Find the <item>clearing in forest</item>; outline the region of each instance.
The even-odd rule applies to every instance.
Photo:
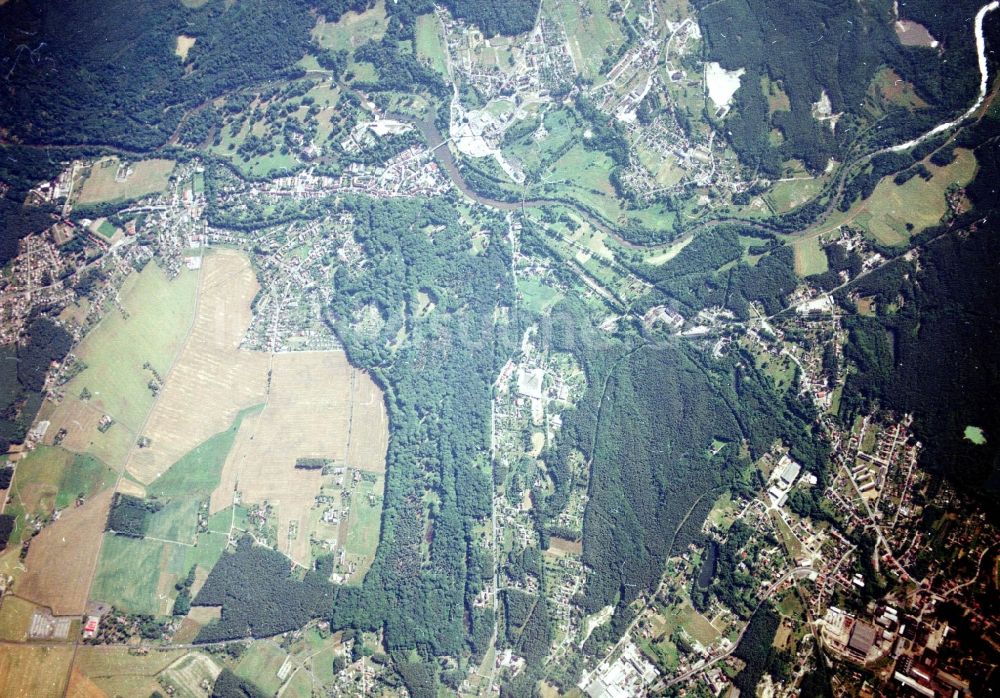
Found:
[[[182,62],[187,60],[188,53],[195,43],[197,38],[183,35],[178,35],[176,41],[175,54],[180,58]]]

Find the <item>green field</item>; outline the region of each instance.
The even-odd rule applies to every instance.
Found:
[[[153,397],[148,385],[153,376],[151,370],[142,367],[147,363],[165,378],[193,320],[198,274],[184,270],[171,281],[156,264],[147,264],[143,271],[128,278],[121,294],[127,318],[112,308],[98,326],[80,344],[76,352],[88,367],[66,385],[66,396],[78,396],[85,387],[92,395],[91,403],[133,432],[137,432],[153,403]]]
[[[805,203],[818,194],[822,190],[823,182],[816,178],[797,178],[777,181],[766,196],[768,202],[775,213],[784,213]]]
[[[163,505],[160,510],[149,516],[146,535],[153,538],[192,544],[197,540],[197,531],[198,513],[203,503],[207,498],[192,497],[178,497],[163,501]]]
[[[602,152],[594,151],[585,148],[582,143],[576,143],[542,175],[542,185],[538,188],[547,194],[556,194],[576,200],[596,210],[607,220],[616,220],[621,211],[620,204],[614,194],[614,189],[610,182],[609,173],[613,168],[613,164],[609,157]]]
[[[127,612],[140,614],[159,615],[169,610],[169,602],[159,598],[159,585],[161,573],[170,566],[171,558],[178,554],[183,561],[184,547],[111,534],[106,534],[104,540],[96,574],[91,591],[92,598],[110,603]]]
[[[828,262],[825,252],[821,249],[819,236],[811,236],[806,238],[802,238],[792,243],[794,254],[794,264],[796,273],[802,277],[825,272],[828,268]]]
[[[862,204],[863,209],[856,218],[856,222],[880,242],[887,245],[898,245],[907,241],[909,237],[938,223],[947,211],[945,193],[949,186],[962,186],[972,179],[976,168],[975,158],[970,151],[957,150],[955,160],[944,168],[926,164],[933,175],[929,182],[916,175],[902,185],[896,185],[891,177],[885,178],[878,184],[871,197]],[[912,229],[907,229],[907,223],[912,224]]]
[[[175,165],[174,161],[162,159],[145,160],[131,163],[132,173],[121,182],[116,179],[121,163],[116,157],[100,159],[93,166],[88,176],[79,191],[77,204],[93,204],[134,199],[167,190],[168,179]]]
[[[447,70],[445,50],[441,27],[433,13],[417,17],[416,30],[416,52],[418,56],[429,61],[432,67],[443,75],[447,75]]]
[[[512,128],[516,134],[525,134],[503,149],[504,153],[510,155],[519,161],[526,172],[533,172],[555,161],[564,150],[569,142],[581,139],[583,131],[579,129],[576,115],[569,109],[548,110],[541,121],[547,133],[538,141],[530,135],[539,122],[536,116],[530,123],[517,123]],[[543,172],[543,176],[549,175]]]
[[[544,4],[544,11],[564,27],[569,39],[569,46],[574,62],[585,80],[592,80],[600,74],[600,69],[605,58],[614,54],[616,49],[625,41],[621,25],[609,18],[609,2],[605,0],[547,0]]]
[[[980,427],[969,425],[964,430],[964,438],[977,445],[981,445],[985,444],[987,440],[983,431]]]
[[[536,313],[543,314],[559,302],[563,296],[561,292],[537,279],[518,280],[518,290],[523,296],[524,307]]]
[[[384,484],[384,477],[379,476],[375,483],[370,483],[362,479],[354,489],[351,498],[351,505],[348,530],[345,545],[348,557],[358,562],[358,569],[351,581],[356,583],[360,582],[371,563],[379,540]],[[377,497],[374,505],[369,504],[369,492]]]
[[[17,508],[8,505],[8,513],[22,514],[17,530],[22,531],[23,517],[48,516],[55,510],[72,506],[78,497],[89,497],[113,484],[116,476],[114,472],[95,457],[88,455],[76,455],[59,447],[39,446],[18,463],[15,479],[10,493],[11,501]]]
[[[237,675],[253,683],[268,695],[275,695],[281,686],[282,681],[278,679],[277,674],[287,655],[284,651],[274,644],[268,641],[253,643],[243,656],[234,671]]]

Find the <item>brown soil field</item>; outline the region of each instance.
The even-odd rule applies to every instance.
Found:
[[[49,606],[55,615],[79,615],[84,612],[90,583],[93,576],[113,491],[109,489],[94,496],[81,507],[67,510],[57,521],[43,529],[34,539],[25,562],[27,571],[17,584],[18,595],[44,606]]]
[[[64,696],[73,650],[71,645],[56,647],[34,647],[30,645],[0,645],[0,694],[6,698],[44,698]]]
[[[200,283],[194,326],[149,417],[143,435],[151,439],[151,446],[133,452],[126,467],[139,481],[148,484],[189,451],[213,435],[229,427],[240,410],[262,402],[266,395],[268,359],[266,354],[239,350],[239,344],[250,323],[250,303],[258,289],[254,272],[246,256],[235,251],[219,250],[205,257]]]
[[[561,554],[582,555],[582,542],[576,542],[553,536],[550,539],[550,546],[549,550],[556,554]]]
[[[105,698],[107,694],[90,679],[82,673],[78,668],[74,667],[70,676],[69,685],[66,692],[66,698]]]

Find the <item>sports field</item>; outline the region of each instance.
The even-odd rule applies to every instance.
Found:
[[[124,177],[121,171],[121,161],[113,156],[96,161],[81,189],[77,200],[77,204],[91,204],[138,198],[166,190],[169,176],[175,164],[172,160],[158,159],[146,160],[130,163],[131,173]]]
[[[800,239],[792,243],[794,254],[794,265],[796,273],[803,277],[824,272],[829,268],[825,252],[821,249],[819,237],[812,236]]]

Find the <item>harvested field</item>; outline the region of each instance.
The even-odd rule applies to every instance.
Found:
[[[195,448],[231,426],[241,410],[265,402],[264,411],[245,415],[223,468],[221,482],[211,496],[211,514],[230,506],[237,485],[246,503],[270,502],[278,511],[280,548],[305,565],[310,557],[307,517],[321,486],[321,472],[294,469],[296,458],[315,457],[377,473],[383,472],[388,440],[387,418],[380,390],[368,375],[350,366],[343,352],[300,352],[273,355],[238,349],[250,321],[250,303],[258,288],[252,267],[245,255],[226,250],[211,252],[204,261],[193,329],[152,411],[143,434],[151,440],[150,446],[132,454],[126,469],[139,481],[149,484]],[[289,542],[289,526],[294,521],[300,533]]]
[[[35,647],[28,645],[0,645],[0,694],[6,698],[43,698],[64,696],[73,650],[73,646],[57,647]]]
[[[0,639],[12,641],[23,641],[27,639],[28,629],[36,608],[35,604],[7,593],[0,602]]]
[[[90,204],[138,198],[166,190],[169,176],[175,164],[172,160],[160,159],[152,159],[135,162],[127,165],[132,171],[126,176],[121,166],[122,162],[114,156],[96,161],[83,185],[76,203],[81,204]]]
[[[152,440],[149,447],[133,453],[127,465],[127,470],[141,482],[149,484],[188,452],[214,435],[227,429],[241,410],[264,401],[266,391],[268,358],[266,354],[240,351],[238,346],[250,322],[250,303],[258,288],[253,270],[245,255],[227,250],[211,253],[204,260],[193,327],[150,415],[143,435]]]
[[[238,488],[245,503],[260,503],[267,499],[278,511],[278,547],[300,563],[307,564],[310,558],[308,515],[322,484],[321,472],[294,469],[295,461],[301,457],[325,458],[337,463],[373,472],[383,473],[388,440],[387,419],[380,391],[367,374],[351,367],[343,352],[280,353],[274,357],[270,394],[265,408],[259,415],[245,419],[223,471],[221,484],[212,495],[211,514],[231,505],[234,490]],[[293,540],[288,540],[288,530],[293,521],[299,532]]]
[[[108,489],[87,501],[83,506],[67,510],[57,521],[42,530],[33,540],[26,561],[27,571],[18,584],[18,594],[41,605],[49,606],[55,615],[79,615],[84,612],[91,580],[95,568],[113,491]]]

